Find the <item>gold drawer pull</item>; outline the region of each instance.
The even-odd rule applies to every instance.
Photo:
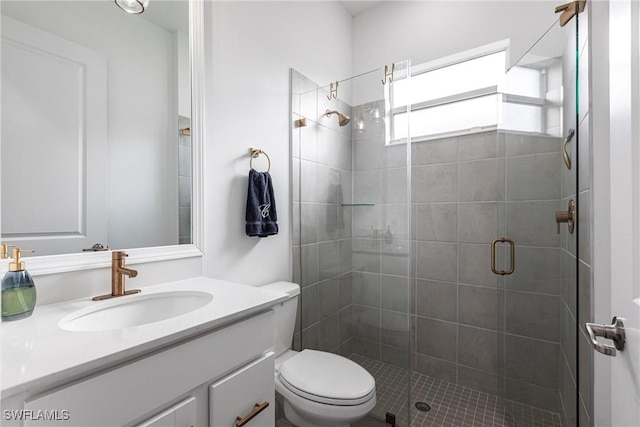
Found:
[[[502,238],[494,239],[491,243],[491,269],[494,274],[501,275],[509,275],[514,272],[515,262],[515,246],[514,241],[508,238],[500,237]],[[500,242],[501,243],[508,243],[510,246],[510,269],[506,271],[504,270],[496,270],[496,244]]]
[[[261,404],[255,403],[254,409],[244,418],[239,416],[236,417],[236,427],[240,427],[244,426],[269,406],[269,402],[266,401]]]

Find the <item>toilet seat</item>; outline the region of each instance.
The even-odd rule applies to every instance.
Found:
[[[279,379],[285,387],[293,393],[299,396],[315,402],[338,406],[353,406],[362,404],[375,397],[375,380],[363,367],[344,357],[330,353],[306,349],[280,364]]]

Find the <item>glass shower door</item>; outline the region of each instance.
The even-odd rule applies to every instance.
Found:
[[[321,87],[292,69],[292,118],[294,258],[294,280],[301,284],[301,306],[295,342],[296,349],[315,349],[337,353],[349,358],[370,372],[376,380],[377,404],[369,416],[384,421],[388,413],[396,417],[397,425],[408,426],[409,415],[410,277],[410,190],[409,145],[400,138],[392,138],[392,127],[405,136],[409,133],[398,131],[389,108],[390,79],[383,85],[384,69],[379,69]],[[407,68],[397,64],[394,71],[398,80]]]
[[[504,404],[517,426],[550,425],[576,426],[577,377],[577,228],[574,223],[577,199],[576,74],[576,22],[563,28],[555,24],[507,74],[501,93],[501,119],[498,141],[500,151],[498,173],[499,190],[498,237],[505,237],[494,242],[495,263],[493,267],[498,274],[498,388]]]
[[[408,123],[398,119],[397,111],[392,109],[393,86],[406,76],[408,64],[395,64],[393,80],[388,74],[391,70],[379,69],[339,84],[351,92],[352,145],[353,161],[351,206],[344,205],[345,212],[350,216],[352,227],[352,271],[351,275],[352,297],[352,359],[362,365],[375,377],[378,403],[370,415],[379,420],[385,420],[388,414],[395,417],[396,425],[409,427],[410,353],[410,302],[411,298],[410,255],[411,250],[410,219],[410,146],[406,140]]]

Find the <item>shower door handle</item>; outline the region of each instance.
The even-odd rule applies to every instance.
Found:
[[[595,350],[603,354],[610,356],[615,357],[617,350],[621,351],[624,350],[626,338],[624,324],[621,318],[614,317],[611,325],[605,325],[590,323],[586,323],[586,328],[592,345]],[[595,337],[601,337],[612,340],[614,342],[614,346],[602,344],[597,341]]]
[[[575,130],[573,129],[569,129],[568,135],[566,137],[563,142],[562,147],[562,152],[563,160],[565,164],[565,165],[570,171],[572,165],[571,158],[568,151],[567,146],[573,138],[575,134]]]
[[[514,272],[515,264],[515,244],[513,240],[508,238],[501,237],[496,239],[492,240],[491,245],[491,269],[494,274],[501,275],[509,275]],[[510,247],[510,270],[497,270],[496,265],[496,247],[497,243],[503,243],[505,242],[509,243]]]

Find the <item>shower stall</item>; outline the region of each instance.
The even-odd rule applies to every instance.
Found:
[[[301,285],[301,301],[293,348],[312,348],[341,354],[364,366],[376,379],[377,404],[365,426],[386,418],[401,426],[576,426],[579,400],[577,343],[578,293],[577,190],[576,81],[577,23],[550,28],[520,61],[509,63],[507,43],[496,43],[481,51],[467,52],[466,59],[415,65],[407,61],[322,86],[291,70],[291,132],[293,184],[293,232],[294,280]]]

